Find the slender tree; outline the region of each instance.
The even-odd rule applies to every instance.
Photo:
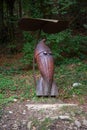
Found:
[[[16,0],[10,0],[12,1],[8,0],[5,0],[5,2],[7,6],[8,9],[7,9],[9,13],[9,15],[10,21],[9,19],[8,24],[9,30],[10,40],[13,40],[14,38],[14,24],[13,20],[14,16],[14,5]]]
[[[21,19],[22,15],[22,0],[18,0],[19,8],[19,16]]]
[[[2,40],[3,34],[3,0],[0,0],[0,42],[2,42],[3,38]]]

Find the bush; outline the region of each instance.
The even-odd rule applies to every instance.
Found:
[[[87,42],[87,36],[83,36],[79,35],[74,36],[72,35],[72,31],[70,30],[66,30],[62,32],[56,34],[46,35],[47,39],[47,43],[50,47],[53,53],[55,59],[58,59],[58,62],[62,60],[62,61],[66,59],[64,58],[71,58],[75,57],[76,59],[76,57],[82,59],[84,59],[85,58],[87,53],[86,54]],[[56,63],[57,65],[57,62]]]
[[[77,57],[81,59],[84,59],[87,53],[86,54],[87,42],[87,36],[83,36],[79,35],[74,36],[72,35],[72,31],[70,30],[66,30],[64,31],[59,33],[53,34],[49,34],[51,35],[43,33],[42,33],[41,37],[44,37],[42,36],[46,37],[47,41],[47,44],[51,49],[53,53],[54,58],[56,62],[57,65],[60,61],[66,60],[64,59],[66,58],[70,58]],[[25,42],[23,50],[24,54],[24,58],[23,59],[24,63],[32,64],[34,52],[34,47],[36,42],[34,36],[33,36],[28,33],[24,33],[25,38],[26,42]]]

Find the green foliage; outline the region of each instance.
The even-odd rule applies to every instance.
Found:
[[[0,97],[0,105],[5,105],[9,103],[14,101],[15,98],[17,98],[17,96],[11,96],[7,98],[3,95],[3,98]],[[1,114],[1,113],[0,112],[0,114]]]
[[[38,130],[42,130],[40,129],[45,130],[49,129],[49,127],[53,122],[53,120],[49,118],[45,118],[44,121],[41,122],[35,118],[33,119],[32,117],[32,124],[31,129],[32,127],[32,130],[34,125]]]
[[[79,35],[74,36],[72,35],[72,31],[70,30],[65,30],[65,31],[55,34],[49,34],[51,35],[43,34],[41,35],[45,35],[45,36],[47,39],[47,43],[48,45],[51,49],[53,53],[53,55],[56,61],[56,64],[60,64],[57,62],[60,62],[64,60],[65,60],[65,58],[77,57],[81,59],[85,59],[86,57],[87,40],[87,36],[83,36]]]
[[[21,74],[20,76],[19,74],[19,78],[14,76],[13,78],[12,75],[8,75],[10,76],[6,75],[0,74],[0,82],[1,80],[0,85],[0,94],[1,92],[0,97],[0,104],[3,104],[11,101],[15,101],[12,99],[16,98],[23,99],[27,99],[32,98],[36,96],[35,94],[35,90],[33,86],[33,84],[31,84],[31,80],[29,84],[28,79],[26,79],[26,75],[23,79],[21,77],[20,79]]]
[[[56,61],[55,64],[59,64],[62,62],[60,61],[65,61],[65,59],[75,57],[75,58],[77,57],[81,59],[85,59],[86,57],[87,40],[87,36],[75,35],[77,36],[72,35],[72,31],[70,30],[66,30],[59,33],[55,34],[49,34],[51,35],[43,33],[41,35],[42,38],[43,36],[46,37],[47,41],[47,44],[51,49],[52,50],[55,61]],[[24,45],[23,50],[24,56],[22,61],[25,63],[32,65],[33,57],[34,53],[34,49],[35,43],[36,42],[33,36],[28,33],[24,33],[25,39],[26,41]]]
[[[51,17],[53,17],[55,15],[62,14],[63,15],[70,12],[68,11],[74,8],[72,7],[78,4],[77,3],[76,0],[72,1],[73,0],[55,0],[57,1],[49,0],[50,1],[44,0],[43,2],[40,0],[33,1],[31,0],[28,2],[29,1],[23,2],[24,8],[25,11],[26,9],[26,13],[29,9],[29,14],[27,15],[30,15],[35,18],[36,17],[37,19],[37,17],[41,18],[48,17],[46,18]]]
[[[22,93],[20,98],[23,99],[27,99],[36,97],[36,95],[34,87],[27,84],[26,86],[25,84],[25,89],[23,88],[21,89],[24,89],[24,92]]]
[[[17,44],[16,46],[17,41],[15,40],[14,39],[13,41],[9,42],[8,46],[7,44],[8,54],[16,54],[17,52]]]
[[[70,60],[68,59],[66,63],[67,63],[66,65],[65,63],[60,65],[60,67],[55,69],[55,78],[59,87],[59,93],[61,98],[67,98],[75,96],[87,95],[86,91],[87,89],[87,65],[83,63],[79,60],[75,60],[75,59]],[[80,85],[74,87],[73,84],[76,83],[80,83]]]
[[[12,75],[13,76],[15,74],[21,74],[23,72],[19,70],[21,69],[19,68],[15,69],[15,67],[11,67],[11,65],[9,64],[5,64],[5,66],[4,67],[0,67],[0,73],[4,75]],[[8,67],[9,67],[10,65],[10,68],[5,68]]]
[[[53,122],[52,119],[48,118],[44,118],[46,119],[40,124],[42,125],[39,125],[39,129],[43,128],[43,130],[44,130],[48,129],[51,123]]]
[[[59,4],[56,4],[57,8],[57,14],[61,14],[62,16],[70,12],[70,9],[71,11],[73,7],[77,4],[76,0],[71,1],[73,0],[58,0],[57,3]]]
[[[10,89],[13,84],[13,80],[12,80],[8,78],[6,78],[2,75],[0,75],[0,80],[1,80],[0,84],[0,88],[1,92],[5,92],[7,89],[8,91],[9,87]],[[4,91],[4,90],[5,90],[5,91]]]
[[[26,32],[24,32],[25,43],[23,49],[24,56],[22,60],[22,61],[24,64],[28,64],[32,65],[34,52],[35,42],[36,42],[34,38],[35,37],[30,34]]]

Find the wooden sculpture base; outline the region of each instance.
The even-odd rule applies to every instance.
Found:
[[[50,94],[49,91],[49,87],[50,87],[48,83],[44,81],[42,77],[41,77],[37,84],[36,89],[36,95],[42,97],[40,96],[49,97],[47,96],[53,97],[57,97],[58,95],[58,87],[57,87],[55,82],[52,83],[52,86],[50,90]]]

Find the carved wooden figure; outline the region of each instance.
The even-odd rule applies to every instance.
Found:
[[[38,65],[39,71],[40,69],[41,77],[38,82],[36,88],[36,92],[37,96],[58,96],[58,89],[53,79],[54,71],[54,62],[51,50],[50,49],[45,43],[45,39],[43,39],[37,44],[34,55],[37,63]]]

